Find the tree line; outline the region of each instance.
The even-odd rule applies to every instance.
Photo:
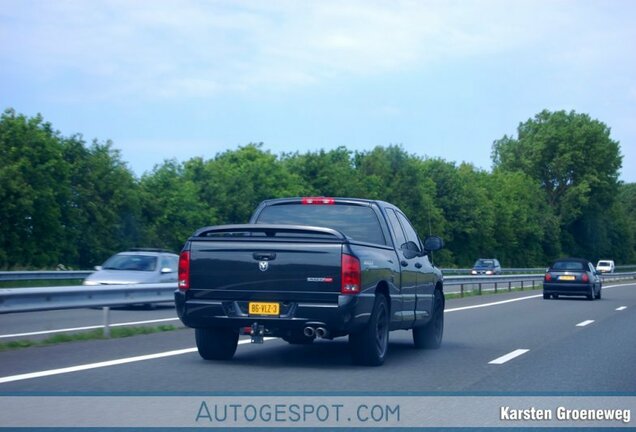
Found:
[[[55,268],[59,263],[71,268],[89,269],[114,253],[133,247],[160,247],[178,251],[195,229],[209,225],[247,222],[256,205],[264,199],[293,196],[346,196],[385,200],[401,207],[423,238],[430,233],[443,236],[447,247],[435,256],[437,264],[444,267],[468,267],[479,257],[496,257],[507,267],[545,266],[551,259],[566,255],[586,257],[590,259],[612,258],[619,263],[636,262],[636,221],[628,216],[636,209],[636,184],[622,184],[618,179],[622,159],[619,144],[610,137],[609,127],[585,114],[544,111],[518,126],[517,137],[505,136],[492,144],[492,172],[437,158],[425,158],[406,152],[399,144],[359,152],[342,147],[327,151],[297,152],[274,155],[257,142],[220,153],[208,160],[198,157],[182,162],[168,159],[137,179],[111,141],[85,141],[82,135],[63,136],[39,115],[28,117],[7,108],[0,118],[0,269],[30,269]]]

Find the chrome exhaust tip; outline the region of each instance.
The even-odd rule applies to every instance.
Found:
[[[306,327],[305,327],[303,332],[305,336],[310,338],[315,336],[316,332],[314,328],[309,326],[308,326]]]
[[[327,329],[323,327],[318,327],[317,329],[316,327],[315,333],[317,337],[322,338],[326,337],[328,333]]]

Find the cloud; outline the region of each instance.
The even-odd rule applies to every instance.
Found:
[[[595,11],[577,7],[581,2],[529,1],[487,1],[321,1],[313,2],[281,1],[254,2],[250,1],[144,0],[137,1],[117,0],[94,2],[5,0],[0,12],[2,40],[15,42],[0,45],[0,60],[44,83],[60,83],[60,88],[78,87],[78,97],[102,99],[118,97],[160,98],[208,97],[225,92],[245,92],[265,86],[283,89],[311,85],[339,77],[356,77],[408,71],[452,59],[484,55],[500,55],[538,48],[548,50],[566,40],[569,45]],[[572,58],[585,57],[591,51],[579,47],[569,51]],[[564,35],[559,32],[564,28],[571,32]]]

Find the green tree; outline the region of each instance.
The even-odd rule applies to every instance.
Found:
[[[453,163],[438,159],[428,159],[424,165],[424,174],[436,184],[434,202],[441,210],[445,224],[445,228],[442,234],[446,242],[446,253],[452,252],[452,259],[455,264],[461,266],[470,266],[478,257],[496,257],[500,255],[493,237],[495,228],[494,209],[492,203],[489,199],[483,179],[488,173],[477,171],[471,164],[462,164],[458,167]]]
[[[88,147],[81,135],[75,135],[62,141],[64,158],[68,164],[70,173],[68,183],[71,193],[65,205],[63,224],[67,232],[68,244],[66,250],[68,262],[74,262],[81,268],[89,268],[100,263],[111,254],[138,245],[142,237],[142,228],[140,224],[141,210],[137,180],[122,159],[119,151],[114,149],[111,140],[101,143],[95,140]]]
[[[514,267],[543,266],[560,255],[559,230],[558,221],[547,201],[545,194],[541,189],[539,183],[521,172],[511,172],[496,170],[485,178],[487,195],[494,208],[495,227],[493,235],[496,243],[496,254],[504,265]]]
[[[282,161],[289,171],[300,178],[302,183],[301,194],[309,196],[331,196],[336,197],[355,196],[360,193],[360,182],[355,170],[352,152],[343,147],[328,151],[322,150],[315,152],[309,152],[302,154],[297,153],[283,155]]]
[[[629,233],[629,238],[618,238],[613,241],[613,244],[621,245],[625,247],[626,249],[622,258],[620,261],[624,264],[631,264],[636,262],[636,218],[633,217],[636,213],[636,183],[630,183],[628,184],[621,184],[618,195],[617,204],[620,208],[621,218],[627,226],[627,230]]]
[[[193,162],[190,167],[192,171],[192,179],[203,202],[215,209],[219,223],[246,223],[258,204],[264,199],[299,195],[302,190],[302,183],[299,177],[289,171],[285,165],[274,155],[267,151],[262,151],[262,144],[250,144],[235,150],[229,150],[216,156],[213,160]]]
[[[61,250],[66,242],[64,228],[61,223],[62,209],[69,195],[68,185],[69,167],[63,158],[59,135],[40,115],[30,118],[17,114],[9,108],[0,117],[0,203],[0,267],[5,268],[25,267],[37,269],[57,265]]]
[[[174,251],[179,251],[187,239],[196,229],[209,225],[213,225],[217,222],[216,209],[208,206],[200,199],[199,192],[194,181],[195,172],[189,168],[195,164],[180,164],[173,160],[167,160],[162,164],[154,167],[153,171],[141,177],[140,186],[145,240],[143,245],[151,247],[169,248]]]
[[[610,129],[600,121],[592,119],[586,114],[565,111],[551,112],[545,110],[518,126],[517,138],[505,136],[494,142],[492,156],[495,168],[507,171],[521,171],[539,182],[560,223],[562,248],[567,253],[586,256],[595,256],[595,250],[606,248],[594,234],[602,222],[601,213],[613,205],[618,188],[618,176],[622,161],[619,144],[610,138]]]
[[[435,185],[424,168],[424,161],[417,156],[408,154],[401,146],[393,145],[386,147],[377,147],[369,152],[355,154],[356,174],[359,184],[360,197],[372,199],[380,199],[397,205],[407,216],[422,239],[431,234],[441,235],[444,230],[444,220],[440,209],[435,202]],[[440,259],[445,255],[438,255]]]

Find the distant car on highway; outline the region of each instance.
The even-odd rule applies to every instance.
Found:
[[[476,261],[471,270],[471,275],[496,275],[501,274],[501,265],[497,259],[487,259],[481,258]]]
[[[544,275],[543,294],[543,299],[557,298],[561,295],[572,296],[586,296],[588,300],[601,299],[602,282],[598,272],[597,272],[592,263],[585,259],[575,258],[563,258],[553,262]]]
[[[615,270],[615,265],[613,260],[599,260],[596,266],[596,270],[601,273],[613,273]]]
[[[176,284],[178,277],[178,255],[170,252],[158,249],[135,249],[119,253],[111,257],[101,266],[94,267],[97,271],[88,276],[82,284],[88,286],[103,285],[112,285],[173,282]]]

